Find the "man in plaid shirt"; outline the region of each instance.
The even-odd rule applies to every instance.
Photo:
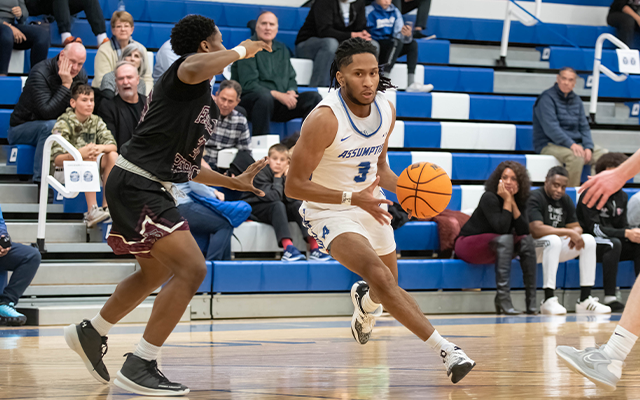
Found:
[[[218,92],[216,94],[215,101],[220,111],[220,120],[214,132],[206,144],[206,149],[204,157],[205,161],[216,171],[217,165],[218,152],[223,149],[230,148],[236,148],[239,150],[250,150],[251,136],[249,131],[248,122],[244,115],[234,109],[239,103],[242,89],[239,83],[233,80],[225,80],[221,82]]]

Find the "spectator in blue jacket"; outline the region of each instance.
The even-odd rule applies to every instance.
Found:
[[[22,295],[33,279],[39,267],[41,259],[39,251],[35,248],[17,243],[11,243],[9,248],[0,246],[0,273],[4,273],[8,271],[12,271],[11,278],[4,290],[0,292],[0,325],[4,325],[15,326],[24,325],[27,319],[26,316],[16,311],[15,306]],[[0,208],[0,239],[9,238],[7,228]]]
[[[377,41],[380,47],[379,54],[379,58],[380,64],[384,66],[383,74],[388,75],[399,57],[406,55],[407,57],[408,79],[406,92],[430,92],[433,88],[432,84],[425,85],[421,83],[415,82],[415,74],[418,58],[418,45],[412,37],[412,29],[410,25],[405,24],[401,12],[391,2],[391,0],[378,0],[366,7],[367,25],[367,29],[371,36],[372,40]]]
[[[569,174],[568,186],[579,186],[584,164],[594,167],[600,156],[609,151],[594,144],[592,139],[589,125],[581,98],[573,92],[577,78],[576,71],[569,67],[565,67],[560,70],[555,85],[541,94],[535,102],[533,110],[533,142],[535,151],[540,154],[552,155],[564,164]],[[592,175],[596,174],[592,170]]]

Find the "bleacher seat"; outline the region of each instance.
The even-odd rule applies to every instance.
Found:
[[[12,146],[3,146],[7,152],[7,166],[16,166],[18,175],[33,175],[35,148],[36,147],[27,145],[14,145]]]

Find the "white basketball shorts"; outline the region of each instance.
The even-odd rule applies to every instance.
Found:
[[[331,243],[335,238],[344,233],[350,232],[359,234],[365,237],[379,256],[387,255],[395,251],[396,247],[393,229],[389,224],[382,225],[378,222],[367,212],[358,207],[353,206],[343,210],[332,210],[320,209],[313,207],[308,207],[305,201],[299,210],[304,223],[307,228],[310,235],[315,238],[321,251],[328,254]],[[382,206],[386,209],[386,205]]]

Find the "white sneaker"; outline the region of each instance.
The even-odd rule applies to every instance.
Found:
[[[354,283],[351,290],[351,296],[354,307],[354,312],[351,323],[351,329],[354,339],[359,343],[363,345],[369,341],[377,317],[381,315],[383,311],[382,304],[377,310],[372,313],[365,312],[362,307],[362,299],[369,290],[369,285],[364,281],[359,281]]]
[[[457,383],[467,375],[476,364],[475,362],[466,355],[462,349],[454,345],[453,350],[449,352],[441,349],[441,355],[445,367],[447,371],[447,375],[450,376],[452,383]]]
[[[553,315],[563,315],[567,313],[566,308],[559,304],[557,296],[554,296],[541,303],[540,311],[542,314]]]
[[[98,206],[94,205],[91,210],[84,214],[84,220],[88,228],[90,228],[94,226],[98,223],[103,221],[110,217],[109,212]]]
[[[581,302],[579,300],[576,305],[576,314],[611,314],[611,308],[598,302],[599,298],[590,296],[585,300]]]
[[[406,92],[420,92],[427,93],[433,90],[434,86],[431,84],[422,84],[415,82],[406,88]]]

